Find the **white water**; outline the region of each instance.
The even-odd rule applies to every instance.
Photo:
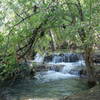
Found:
[[[85,62],[82,60],[80,60],[76,62],[62,62],[60,57],[57,58],[57,56],[53,58],[55,59],[51,62],[48,62],[47,65],[51,65],[49,66],[53,67],[52,70],[47,71],[43,72],[40,72],[36,73],[36,74],[35,78],[40,81],[43,82],[47,82],[51,81],[64,79],[71,78],[79,77],[79,75],[77,74],[72,75],[74,74],[70,74],[70,71],[76,69],[78,67],[79,68],[83,68],[84,65],[85,67]],[[38,57],[34,60],[37,62],[43,62],[43,57],[42,57],[39,55],[36,56]],[[62,69],[60,70],[58,71],[60,72],[56,71],[55,72],[55,67],[54,66],[64,66],[60,68]]]
[[[35,57],[34,62],[38,63],[42,63],[44,59],[44,58],[41,54],[37,53]]]
[[[51,70],[46,72],[44,73],[46,74],[36,73],[38,74],[34,77],[36,78],[40,81],[43,82],[47,82],[57,80],[70,78],[74,77],[78,77],[79,76],[68,74],[69,73],[65,74],[60,72],[52,71]]]

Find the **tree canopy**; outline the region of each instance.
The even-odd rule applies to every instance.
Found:
[[[99,36],[100,38],[100,1],[98,0],[1,0],[0,3],[0,54],[0,63],[6,65],[12,64],[18,62],[16,61],[22,58],[23,58],[28,55],[28,56],[36,51],[40,52],[44,52],[46,49],[47,51],[50,49],[50,45],[51,41],[56,41],[56,48],[58,45],[58,47],[65,41],[73,42],[84,49],[88,47],[90,47],[100,43]],[[54,40],[53,39],[54,36]]]

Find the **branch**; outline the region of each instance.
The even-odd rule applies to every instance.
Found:
[[[23,20],[25,19],[21,16],[21,15],[16,12],[14,13]]]

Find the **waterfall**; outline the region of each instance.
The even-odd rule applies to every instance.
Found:
[[[34,62],[38,63],[42,63],[44,59],[44,57],[38,53],[37,53],[35,57]]]
[[[54,56],[53,61],[51,62],[56,63],[63,62],[63,57],[59,56]]]
[[[83,59],[82,55],[80,54],[70,53],[66,53],[64,54],[53,54],[49,56],[44,57],[45,61],[44,59],[44,62],[51,62],[55,63],[68,62],[76,62]]]
[[[45,82],[53,81],[55,80],[64,79],[76,77],[80,77],[79,76],[78,72],[79,73],[78,69],[83,69],[85,65],[85,64],[84,60],[83,60],[81,55],[77,54],[73,54],[70,53],[66,54],[55,54],[53,55],[52,53],[52,56],[44,57],[44,58],[39,55],[40,54],[36,55],[35,61],[38,62],[46,62],[46,66],[50,67],[48,69],[50,70],[46,71],[41,71],[37,73],[36,72],[35,78],[40,81]]]
[[[64,73],[68,73],[72,70],[71,69],[75,68],[74,67],[72,63],[68,63],[63,67],[61,72]]]
[[[78,77],[76,75],[72,75],[68,73],[66,74],[60,72],[52,71],[54,70],[50,70],[44,73],[45,74],[37,73],[35,77],[36,78],[40,81],[43,82],[47,82],[56,80],[69,78],[76,77]]]

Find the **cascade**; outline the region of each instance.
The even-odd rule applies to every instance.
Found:
[[[46,57],[42,57],[41,55],[37,54],[35,60],[33,60],[39,62],[43,63],[47,63],[45,64],[47,65],[51,68],[47,68],[50,70],[46,71],[42,71],[37,73],[36,74],[35,78],[40,81],[45,82],[53,81],[55,80],[64,79],[76,77],[79,77],[79,70],[77,69],[83,69],[85,65],[85,63],[82,57],[82,55],[70,53],[66,54],[67,53],[63,54],[53,54],[50,56]],[[50,57],[50,59],[48,58]]]
[[[34,62],[39,63],[43,62],[44,57],[38,53],[37,53],[35,57]]]

